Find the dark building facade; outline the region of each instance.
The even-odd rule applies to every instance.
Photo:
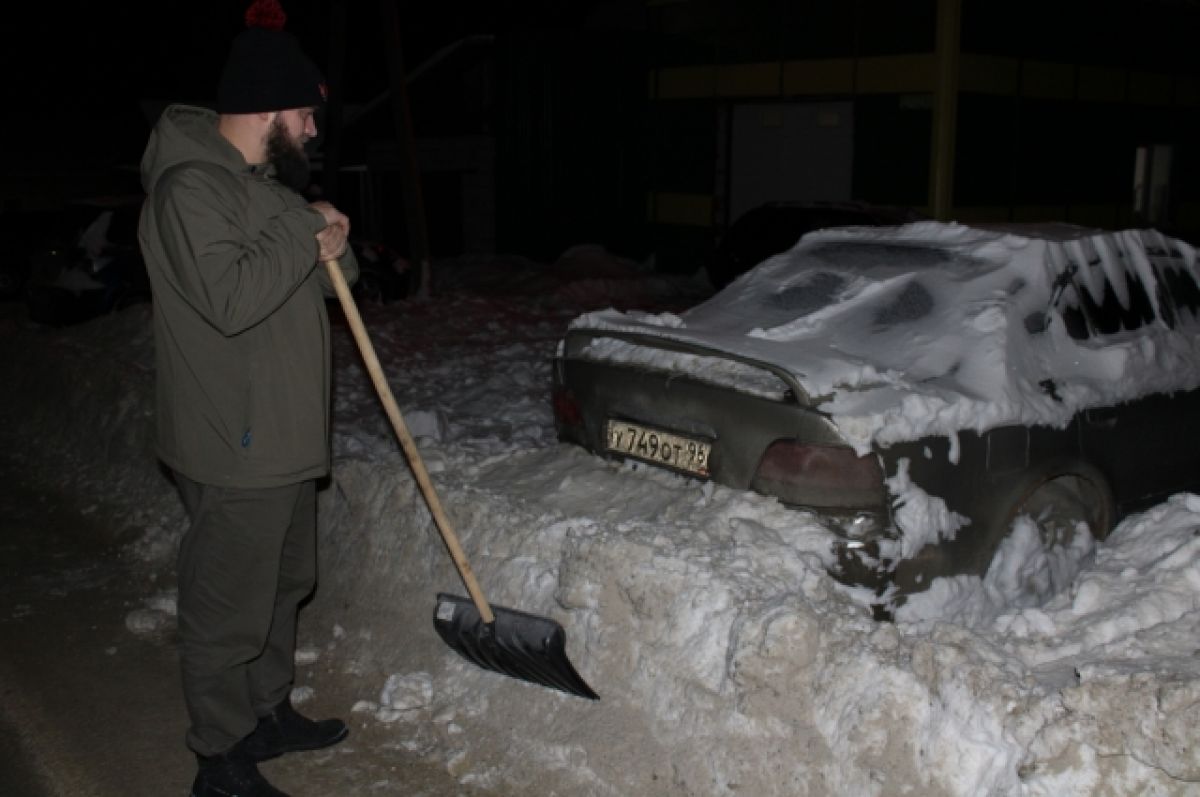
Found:
[[[1200,8],[1189,2],[1031,2],[1027,0],[856,0],[849,2],[789,2],[785,0],[651,0],[647,5],[649,175],[647,214],[663,267],[684,269],[708,250],[715,233],[760,201],[822,199],[910,205],[934,217],[967,222],[1064,221],[1105,228],[1147,224],[1194,238],[1200,229],[1200,66],[1191,54]]]

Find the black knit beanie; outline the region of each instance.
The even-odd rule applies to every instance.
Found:
[[[287,18],[277,0],[255,0],[245,14],[247,28],[235,38],[218,86],[217,111],[224,114],[244,114],[319,106],[325,102],[327,91],[323,76],[318,68],[303,52],[296,37],[282,29]]]

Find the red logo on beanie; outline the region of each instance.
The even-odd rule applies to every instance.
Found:
[[[324,81],[318,84],[318,89],[320,94],[323,101],[327,101],[328,97],[328,90],[327,85]]]
[[[247,27],[255,27],[278,31],[283,30],[286,20],[286,15],[282,8],[277,0],[255,0],[245,13],[245,20]]]

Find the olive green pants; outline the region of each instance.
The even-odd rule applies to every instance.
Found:
[[[176,480],[191,524],[182,541],[178,561],[178,620],[183,690],[191,724],[186,743],[196,753],[207,756],[224,752],[255,729],[258,717],[266,715],[289,694],[293,681],[298,605],[313,592],[316,580],[316,489],[313,481],[271,489],[238,489],[199,484],[177,473]]]

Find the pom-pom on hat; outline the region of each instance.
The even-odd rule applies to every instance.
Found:
[[[326,84],[319,68],[304,54],[295,36],[283,30],[286,15],[277,0],[254,0],[245,15],[247,28],[236,36],[221,76],[217,94],[217,111],[226,114],[245,114],[323,105],[327,94]]]

